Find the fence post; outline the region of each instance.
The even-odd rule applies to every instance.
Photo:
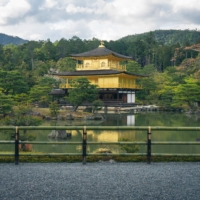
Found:
[[[19,131],[17,126],[16,125],[15,134],[15,165],[19,163]]]
[[[83,132],[83,136],[82,151],[82,163],[85,164],[86,164],[86,156],[87,142],[87,133],[86,126],[84,126]]]
[[[149,125],[147,133],[147,164],[151,164],[151,128]]]

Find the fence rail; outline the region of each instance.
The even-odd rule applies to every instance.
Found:
[[[151,163],[151,157],[154,156],[200,156],[200,154],[170,154],[152,153],[151,150],[152,145],[200,145],[200,142],[170,141],[166,142],[160,141],[152,142],[151,137],[152,131],[200,131],[200,127],[166,127],[152,126],[154,127],[146,126],[99,126],[41,126],[0,126],[0,130],[15,130],[15,140],[5,141],[0,141],[0,144],[15,144],[15,153],[0,153],[0,156],[14,156],[15,164],[19,164],[19,156],[78,156],[82,156],[82,161],[85,165],[87,156],[134,156],[146,156],[148,165]],[[36,141],[19,141],[19,131],[22,130],[83,130],[83,136],[82,141],[70,142],[58,142]],[[123,142],[87,142],[87,130],[114,130],[118,131],[125,130],[137,130],[142,131],[147,130],[147,141]],[[19,144],[34,144],[51,145],[49,144],[58,145],[78,145],[82,144],[82,153],[33,153],[19,154]],[[87,145],[98,145],[103,145],[107,144],[112,145],[147,145],[147,153],[116,153],[87,153]]]
[[[167,131],[165,130],[174,131],[200,131],[200,127],[174,127],[156,126],[86,126],[87,130],[147,130],[149,129],[153,131]],[[0,130],[40,130],[83,130],[85,126],[0,126]]]

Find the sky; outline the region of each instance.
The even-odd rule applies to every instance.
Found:
[[[45,40],[49,39],[53,42],[62,38],[69,39],[76,36],[83,40],[83,39],[87,39],[97,38],[101,40],[116,40],[128,35],[137,34],[160,29],[164,30],[169,29],[176,29],[183,30],[187,29],[200,31],[200,0],[0,0],[0,32],[8,35],[17,36],[24,39],[31,40]]]

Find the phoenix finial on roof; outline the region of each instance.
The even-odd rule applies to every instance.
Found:
[[[104,44],[103,40],[102,42],[101,40],[101,45],[100,43],[99,47],[105,47]]]

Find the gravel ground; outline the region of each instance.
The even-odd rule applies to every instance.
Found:
[[[20,163],[19,165],[0,163],[0,199],[32,199],[36,200],[43,199],[85,199],[89,200],[98,199],[103,199],[107,200],[112,199],[144,199],[153,200],[157,199],[182,200],[188,199],[195,200],[200,199],[200,163],[153,163],[149,165],[145,163],[126,163],[104,162],[100,162],[96,163],[87,163],[85,166],[80,163]]]

